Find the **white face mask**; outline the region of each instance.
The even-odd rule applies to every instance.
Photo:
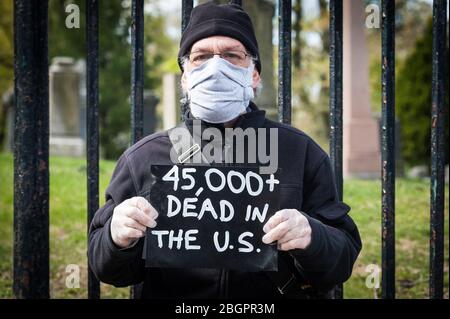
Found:
[[[191,112],[194,117],[210,123],[223,123],[234,119],[247,110],[250,100],[254,98],[254,91],[252,87],[252,80],[254,67],[253,63],[247,68],[236,66],[222,58],[215,56],[198,67],[185,73],[186,79],[188,97],[190,102],[190,108]]]

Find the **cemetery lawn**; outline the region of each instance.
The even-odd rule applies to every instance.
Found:
[[[86,233],[86,160],[61,157],[50,157],[50,294],[52,298],[87,298]],[[396,280],[397,298],[428,298],[429,236],[429,182],[425,180],[415,180],[399,178],[396,185]],[[345,183],[345,200],[352,208],[351,215],[359,228],[363,243],[363,249],[355,265],[352,278],[344,284],[345,298],[380,298],[380,289],[366,288],[366,267],[371,264],[381,265],[380,212],[380,182],[376,180],[367,180],[347,179]],[[0,153],[0,298],[13,298],[12,290],[13,238],[13,157],[8,153]],[[100,200],[102,205],[105,190],[115,165],[114,161],[100,161]],[[66,267],[71,264],[79,265],[81,277],[80,288],[66,288]],[[445,297],[448,298],[448,184],[446,189],[445,212]],[[129,298],[129,288],[116,288],[102,284],[102,298]]]

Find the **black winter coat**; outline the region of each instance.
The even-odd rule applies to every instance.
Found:
[[[88,255],[91,268],[100,281],[119,287],[140,284],[140,298],[279,298],[283,297],[270,277],[264,272],[248,272],[217,269],[177,269],[145,268],[142,257],[143,239],[130,248],[120,249],[113,243],[110,232],[110,223],[114,208],[123,201],[134,196],[147,196],[149,187],[149,164],[172,164],[169,154],[171,146],[167,131],[163,131],[147,136],[131,147],[120,157],[106,192],[106,202],[96,213],[90,226]],[[301,131],[290,126],[266,119],[264,112],[251,103],[252,111],[241,116],[234,127],[278,128],[280,180],[280,208],[294,208],[305,213],[312,229],[312,242],[306,249],[279,253],[280,257],[295,265],[306,288],[303,294],[306,299],[317,291],[328,291],[337,284],[342,283],[350,277],[354,263],[362,246],[356,225],[348,214],[350,207],[344,203],[339,201],[333,174],[328,155],[309,137]],[[192,124],[192,118],[185,121],[188,127]]]

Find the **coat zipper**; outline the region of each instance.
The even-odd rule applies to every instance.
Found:
[[[225,269],[221,269],[220,271],[219,288],[219,299],[227,299],[228,297],[228,285],[229,271]]]

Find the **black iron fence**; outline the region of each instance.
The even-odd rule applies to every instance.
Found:
[[[49,298],[49,104],[48,81],[48,5],[46,0],[14,0],[14,59],[15,81],[14,186],[14,295],[19,298]],[[433,0],[432,103],[430,110],[431,131],[430,230],[430,271],[429,290],[431,298],[443,298],[444,232],[444,129],[445,63],[447,4],[446,0]],[[381,163],[382,187],[381,191],[382,211],[382,298],[395,298],[395,0],[382,0],[382,79],[382,121],[381,130],[382,152]],[[88,224],[99,206],[99,126],[98,122],[99,104],[98,76],[99,68],[99,30],[98,0],[86,0],[87,88],[87,156]],[[342,89],[343,61],[343,0],[330,0],[330,155],[336,177],[339,196],[343,197],[342,153],[343,149]],[[144,0],[133,0],[131,11],[131,49],[132,53],[131,74],[131,142],[135,144],[143,135],[143,48]],[[291,123],[291,0],[278,0],[279,39],[278,100],[280,122]],[[100,298],[100,284],[89,268],[88,273],[88,298]],[[182,31],[187,26],[194,0],[182,0]],[[342,287],[336,287],[335,298],[343,298]],[[239,4],[243,1],[229,1]]]

